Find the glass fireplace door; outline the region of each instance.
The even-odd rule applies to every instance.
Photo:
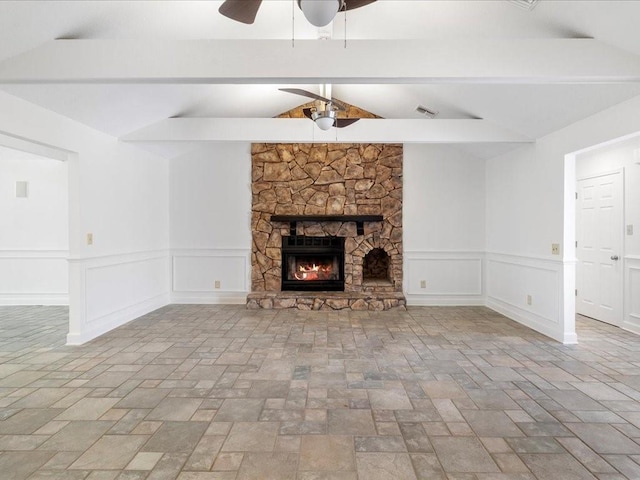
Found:
[[[344,291],[344,238],[310,237],[302,237],[309,240],[301,240],[299,236],[294,237],[283,237],[282,264],[282,290]]]

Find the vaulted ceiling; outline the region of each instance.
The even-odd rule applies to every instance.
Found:
[[[292,0],[265,0],[253,25],[242,25],[218,14],[221,1],[6,1],[0,2],[0,89],[102,131],[170,157],[206,142],[235,141],[364,141],[368,140],[452,143],[481,158],[501,153],[640,94],[640,1],[570,1],[542,0],[530,11],[510,1],[456,1],[382,0],[336,17],[335,22],[322,29],[310,26]],[[378,115],[386,120],[363,120],[337,132],[321,133],[308,119],[274,119],[277,115],[306,102],[300,97],[278,91],[281,86],[296,86],[319,93],[319,83],[331,83],[334,96]],[[419,104],[440,113],[430,120],[414,111]]]

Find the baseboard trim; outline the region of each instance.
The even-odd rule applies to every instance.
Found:
[[[542,321],[548,321],[548,320],[514,306],[495,298],[487,297],[485,305],[489,308],[535,331],[564,344],[577,344],[577,337],[575,333],[562,333]]]
[[[0,305],[7,306],[45,305],[46,306],[69,306],[69,297],[68,293],[0,293]]]
[[[407,306],[485,306],[485,300],[483,296],[474,296],[452,295],[447,296],[441,295],[429,295],[409,294],[405,292],[405,296],[407,301]]]
[[[239,305],[246,304],[248,292],[222,292],[218,293],[206,292],[172,292],[171,297],[171,304],[205,304],[222,305],[226,304],[231,305]]]
[[[80,334],[70,332],[67,336],[67,345],[81,345],[146,314],[170,304],[169,293],[163,293],[140,302],[126,307],[98,318],[92,319],[88,324],[88,329]]]

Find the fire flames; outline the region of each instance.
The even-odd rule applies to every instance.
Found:
[[[298,266],[298,271],[293,273],[294,278],[300,281],[323,280],[327,280],[331,278],[332,268],[331,264],[318,264],[312,263],[310,264],[302,264]]]

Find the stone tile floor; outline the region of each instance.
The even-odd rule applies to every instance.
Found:
[[[247,310],[241,306],[172,306],[160,309],[81,347],[64,347],[67,311],[64,307],[0,307],[0,479],[5,480],[237,480],[516,479],[607,479],[640,478],[640,337],[589,319],[578,318],[579,345],[563,346],[482,307],[414,307],[405,312],[308,312],[281,310]]]

